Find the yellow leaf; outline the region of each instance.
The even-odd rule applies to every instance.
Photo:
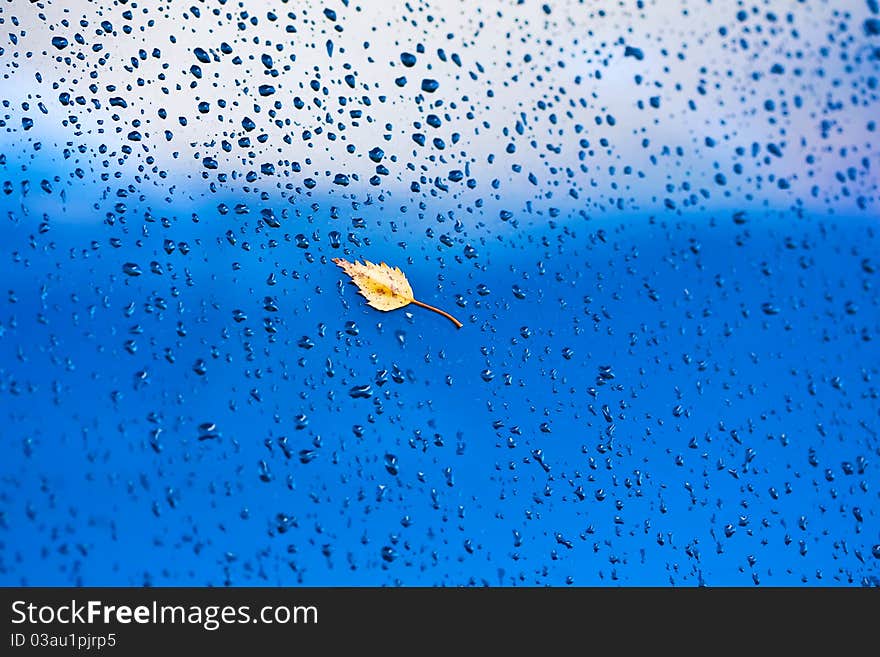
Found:
[[[389,311],[403,307],[412,303],[442,315],[454,323],[458,329],[463,325],[451,315],[439,309],[414,299],[412,288],[402,271],[398,268],[393,268],[385,263],[376,264],[366,260],[362,263],[356,261],[352,263],[340,258],[334,258],[333,262],[342,269],[359,289],[360,294],[366,298],[369,305],[381,311]]]

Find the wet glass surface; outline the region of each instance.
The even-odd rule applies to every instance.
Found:
[[[0,585],[877,585],[880,571],[880,400],[877,82],[880,71],[880,10],[875,0],[834,2],[437,3],[168,2],[6,3],[0,10],[0,418]],[[383,261],[402,270],[419,300],[456,316],[463,328],[415,304],[384,312],[369,306],[332,259]]]

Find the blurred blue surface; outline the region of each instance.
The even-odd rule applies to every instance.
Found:
[[[780,23],[815,26],[792,38],[831,50],[826,73],[810,67],[775,84],[775,103],[815,88],[817,97],[844,81],[852,102],[847,113],[756,122],[752,106],[774,113],[774,101],[752,97],[727,134],[742,89],[718,92],[728,108],[699,115],[709,128],[676,115],[620,131],[663,144],[635,176],[612,143],[579,158],[591,166],[561,173],[579,160],[566,149],[608,127],[604,95],[539,128],[505,130],[501,143],[564,129],[562,150],[534,148],[526,158],[483,144],[472,127],[460,145],[473,160],[417,152],[407,131],[390,179],[368,185],[369,170],[339,183],[349,160],[333,154],[324,178],[314,185],[287,160],[246,179],[249,166],[201,164],[220,140],[248,133],[202,131],[195,158],[165,155],[162,130],[132,137],[132,117],[172,102],[150,86],[125,111],[106,86],[94,94],[102,108],[87,112],[88,102],[34,110],[40,97],[52,100],[104,51],[86,49],[85,65],[37,53],[38,81],[12,87],[25,46],[7,42],[7,100],[0,154],[0,275],[4,282],[0,304],[0,585],[870,585],[879,583],[880,317],[877,195],[875,3],[817,17],[801,2],[786,12],[748,10],[757,27],[734,40],[730,32],[746,18],[699,14],[703,32],[680,43],[766,41]],[[371,309],[330,261],[333,257],[382,261],[403,268],[419,299],[453,313],[465,327],[413,306],[385,314]],[[529,28],[528,52],[538,55],[544,34],[557,36],[566,55],[592,48],[586,29],[563,22]],[[766,42],[760,55],[705,63],[701,77],[748,84],[753,66],[771,66]],[[518,119],[512,108],[489,93],[486,133]],[[100,133],[82,129],[103,112],[123,112],[123,131]],[[390,48],[396,53],[426,39],[431,57],[445,37],[409,35],[403,27]],[[288,146],[275,134],[264,145],[301,160],[312,142]],[[252,110],[243,99],[224,110],[237,128]],[[750,158],[749,169],[735,186],[717,176]],[[645,19],[628,41],[650,43],[656,22]],[[37,136],[21,117],[45,120],[66,117]],[[559,90],[563,66],[530,88]],[[679,57],[678,79],[693,88],[691,62]],[[442,79],[438,93],[483,79]],[[377,110],[375,126],[412,108]],[[136,50],[151,39],[134,34],[118,43]],[[534,5],[534,15],[555,20],[558,7]],[[515,165],[503,183],[482,171]],[[340,25],[317,5],[304,13]],[[12,7],[43,30],[31,7]],[[645,57],[627,48],[624,63],[636,65]],[[390,79],[366,92],[391,93]],[[192,43],[210,32],[197,22]]]
[[[876,577],[877,365],[876,227],[865,219],[761,216],[745,225],[698,214],[672,223],[620,216],[577,229],[546,228],[527,252],[489,241],[474,259],[456,263],[456,247],[438,257],[448,263],[438,291],[433,263],[397,250],[397,261],[426,301],[447,306],[458,296],[463,329],[419,308],[378,315],[322,260],[334,252],[322,230],[308,250],[284,245],[236,270],[242,248],[219,241],[215,221],[175,225],[174,236],[193,245],[188,256],[161,253],[162,232],[129,238],[160,261],[164,274],[124,275],[129,249],[90,246],[95,229],[64,225],[29,241],[30,226],[6,227],[3,241],[22,247],[1,269],[8,288],[2,346],[5,437],[3,583],[176,584],[545,584],[733,584],[862,583]],[[394,247],[374,245],[373,254],[392,257]],[[352,387],[369,385],[367,398],[350,396]],[[265,311],[264,295],[277,301],[278,312]]]

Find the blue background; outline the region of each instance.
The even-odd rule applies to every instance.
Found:
[[[810,205],[775,183],[766,195],[754,180],[708,202],[683,188],[626,203],[536,192],[514,183],[495,190],[479,175],[472,197],[370,187],[363,178],[343,191],[324,181],[315,189],[268,187],[269,193],[209,187],[200,174],[147,185],[128,174],[111,181],[76,176],[58,141],[37,151],[15,108],[7,109],[0,203],[0,437],[0,585],[874,585],[880,581],[878,462],[880,458],[880,319],[876,147],[866,142],[857,156],[841,155],[841,162],[860,161],[858,175],[819,173],[820,199]],[[383,260],[404,270],[419,299],[457,315],[464,328],[415,306],[383,314],[368,307],[330,258]],[[645,170],[644,186],[663,189],[670,166]],[[705,167],[700,148],[680,160],[684,169]],[[863,125],[878,105],[873,90],[859,117]]]

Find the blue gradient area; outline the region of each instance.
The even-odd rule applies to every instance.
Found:
[[[538,204],[524,204],[484,240],[427,246],[418,220],[403,217],[394,233],[356,227],[388,225],[389,207],[324,200],[273,232],[247,216],[220,215],[214,203],[157,211],[132,200],[111,225],[89,216],[66,217],[39,231],[40,216],[21,214],[39,200],[12,194],[3,199],[0,270],[7,293],[0,303],[0,411],[4,418],[0,529],[0,583],[116,585],[484,585],[876,585],[878,569],[878,369],[877,222],[872,216],[814,216],[791,211],[622,213],[576,222],[550,218]],[[368,307],[329,258],[385,260],[404,269],[419,298],[458,315],[464,329],[414,306],[382,315]],[[142,275],[124,274],[125,263],[136,263]],[[344,236],[334,249],[331,230]]]
[[[877,108],[880,73],[880,7],[876,1],[728,3],[693,0],[389,3],[313,2],[4,3],[0,14],[0,585],[877,586],[880,581],[880,344]],[[463,328],[415,304],[386,313],[369,308],[335,260],[386,262],[403,270],[420,301],[454,314]]]

